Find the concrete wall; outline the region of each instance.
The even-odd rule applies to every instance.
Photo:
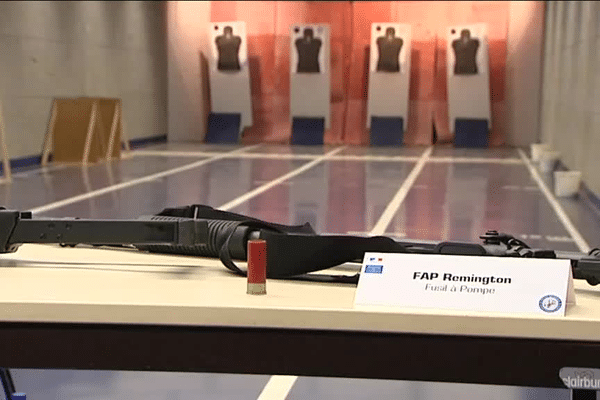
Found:
[[[169,141],[203,141],[206,131],[206,121],[209,107],[208,80],[207,64],[205,58],[209,56],[208,37],[208,24],[210,20],[210,1],[168,1],[167,5],[168,35],[168,119]]]
[[[52,97],[96,96],[118,97],[123,100],[124,126],[130,139],[167,134],[167,81],[166,6],[163,2],[109,1],[1,1],[0,6],[0,98],[3,104],[8,148],[11,159],[40,154],[49,119]]]
[[[541,1],[511,1],[509,8],[509,18],[507,40],[506,79],[505,83],[506,97],[506,118],[504,122],[506,138],[506,143],[515,146],[527,146],[532,143],[538,142],[540,138],[540,121],[542,78],[542,62],[544,47],[544,14],[545,4]]]
[[[597,172],[597,160],[600,153],[600,3],[592,1],[548,2],[546,18],[544,65],[542,101],[542,141],[549,144],[561,153],[561,159],[569,169],[582,170],[583,180],[596,194],[600,196],[600,176]]]

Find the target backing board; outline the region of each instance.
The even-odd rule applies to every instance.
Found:
[[[290,29],[290,123],[294,117],[315,118],[325,118],[325,129],[331,129],[330,106],[330,27],[325,24],[291,24]]]
[[[247,47],[246,24],[242,21],[233,21],[229,22],[212,22],[208,24],[210,43],[209,69],[210,79],[211,113],[241,113],[240,135],[244,128],[249,127],[253,124]]]
[[[474,24],[447,27],[447,76],[448,92],[449,126],[452,133],[455,128],[455,122],[456,118],[473,119],[487,119],[489,128],[491,129],[491,103],[489,83],[489,59],[487,29],[487,24]]]
[[[405,132],[408,124],[409,94],[411,59],[411,26],[407,24],[385,23],[372,23],[371,28],[369,67],[367,118],[366,124],[367,128],[371,128],[371,117],[403,117]]]

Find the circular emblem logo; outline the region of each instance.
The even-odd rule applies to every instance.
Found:
[[[540,309],[544,311],[550,313],[558,311],[561,307],[562,303],[561,299],[557,296],[553,295],[547,295],[545,296],[544,296],[540,299],[539,304]]]

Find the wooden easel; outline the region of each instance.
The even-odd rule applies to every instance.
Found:
[[[129,140],[125,140],[124,143],[125,148],[124,151],[121,151],[121,158],[129,158],[133,156],[130,145]],[[125,133],[127,130],[125,125],[126,125],[125,119],[123,113],[122,107],[118,108],[120,115],[122,127],[122,137],[125,137]],[[112,128],[111,131],[111,141],[108,142],[111,143],[115,140],[112,137]],[[109,144],[109,150],[110,148],[112,153],[112,148]],[[113,124],[115,123],[113,118]]]
[[[10,161],[6,144],[5,133],[5,126],[4,122],[3,113],[2,101],[0,99],[0,144],[2,151],[2,163],[4,171],[4,176],[0,179],[0,183],[10,183],[12,180]]]
[[[95,99],[92,104],[91,110],[88,121],[82,158],[80,162],[84,166],[89,164],[90,155],[90,151],[97,125],[102,127],[103,121],[102,116],[98,109],[100,99]],[[103,138],[99,138],[104,155],[104,160],[109,160],[113,158],[113,149],[116,138],[119,119],[122,123],[122,110],[121,101],[118,101],[115,106],[111,123],[111,128],[108,143],[106,146]],[[46,166],[49,161],[49,157],[54,144],[55,128],[59,110],[57,99],[54,99],[48,129],[44,143],[44,147],[41,160],[42,166]],[[121,132],[121,143],[124,142],[126,151],[130,152],[130,145],[123,126]]]

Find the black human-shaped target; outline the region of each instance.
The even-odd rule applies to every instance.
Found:
[[[388,27],[384,36],[378,37],[376,41],[378,49],[378,61],[376,70],[379,72],[400,72],[399,55],[403,45],[403,40],[400,38],[395,36],[395,29],[392,27]]]
[[[233,28],[230,26],[225,26],[223,30],[223,34],[217,37],[215,41],[218,49],[218,61],[217,68],[221,71],[240,71],[239,52],[241,44],[241,37],[233,35]]]
[[[314,33],[312,28],[305,28],[303,32],[303,37],[296,40],[295,45],[298,57],[297,70],[298,73],[320,73],[319,57],[319,53],[322,46],[322,41],[318,38],[314,38]]]
[[[454,75],[473,75],[478,73],[478,70],[476,60],[476,55],[480,44],[478,39],[471,38],[470,31],[467,29],[463,29],[459,38],[452,42],[452,46],[455,56]]]

